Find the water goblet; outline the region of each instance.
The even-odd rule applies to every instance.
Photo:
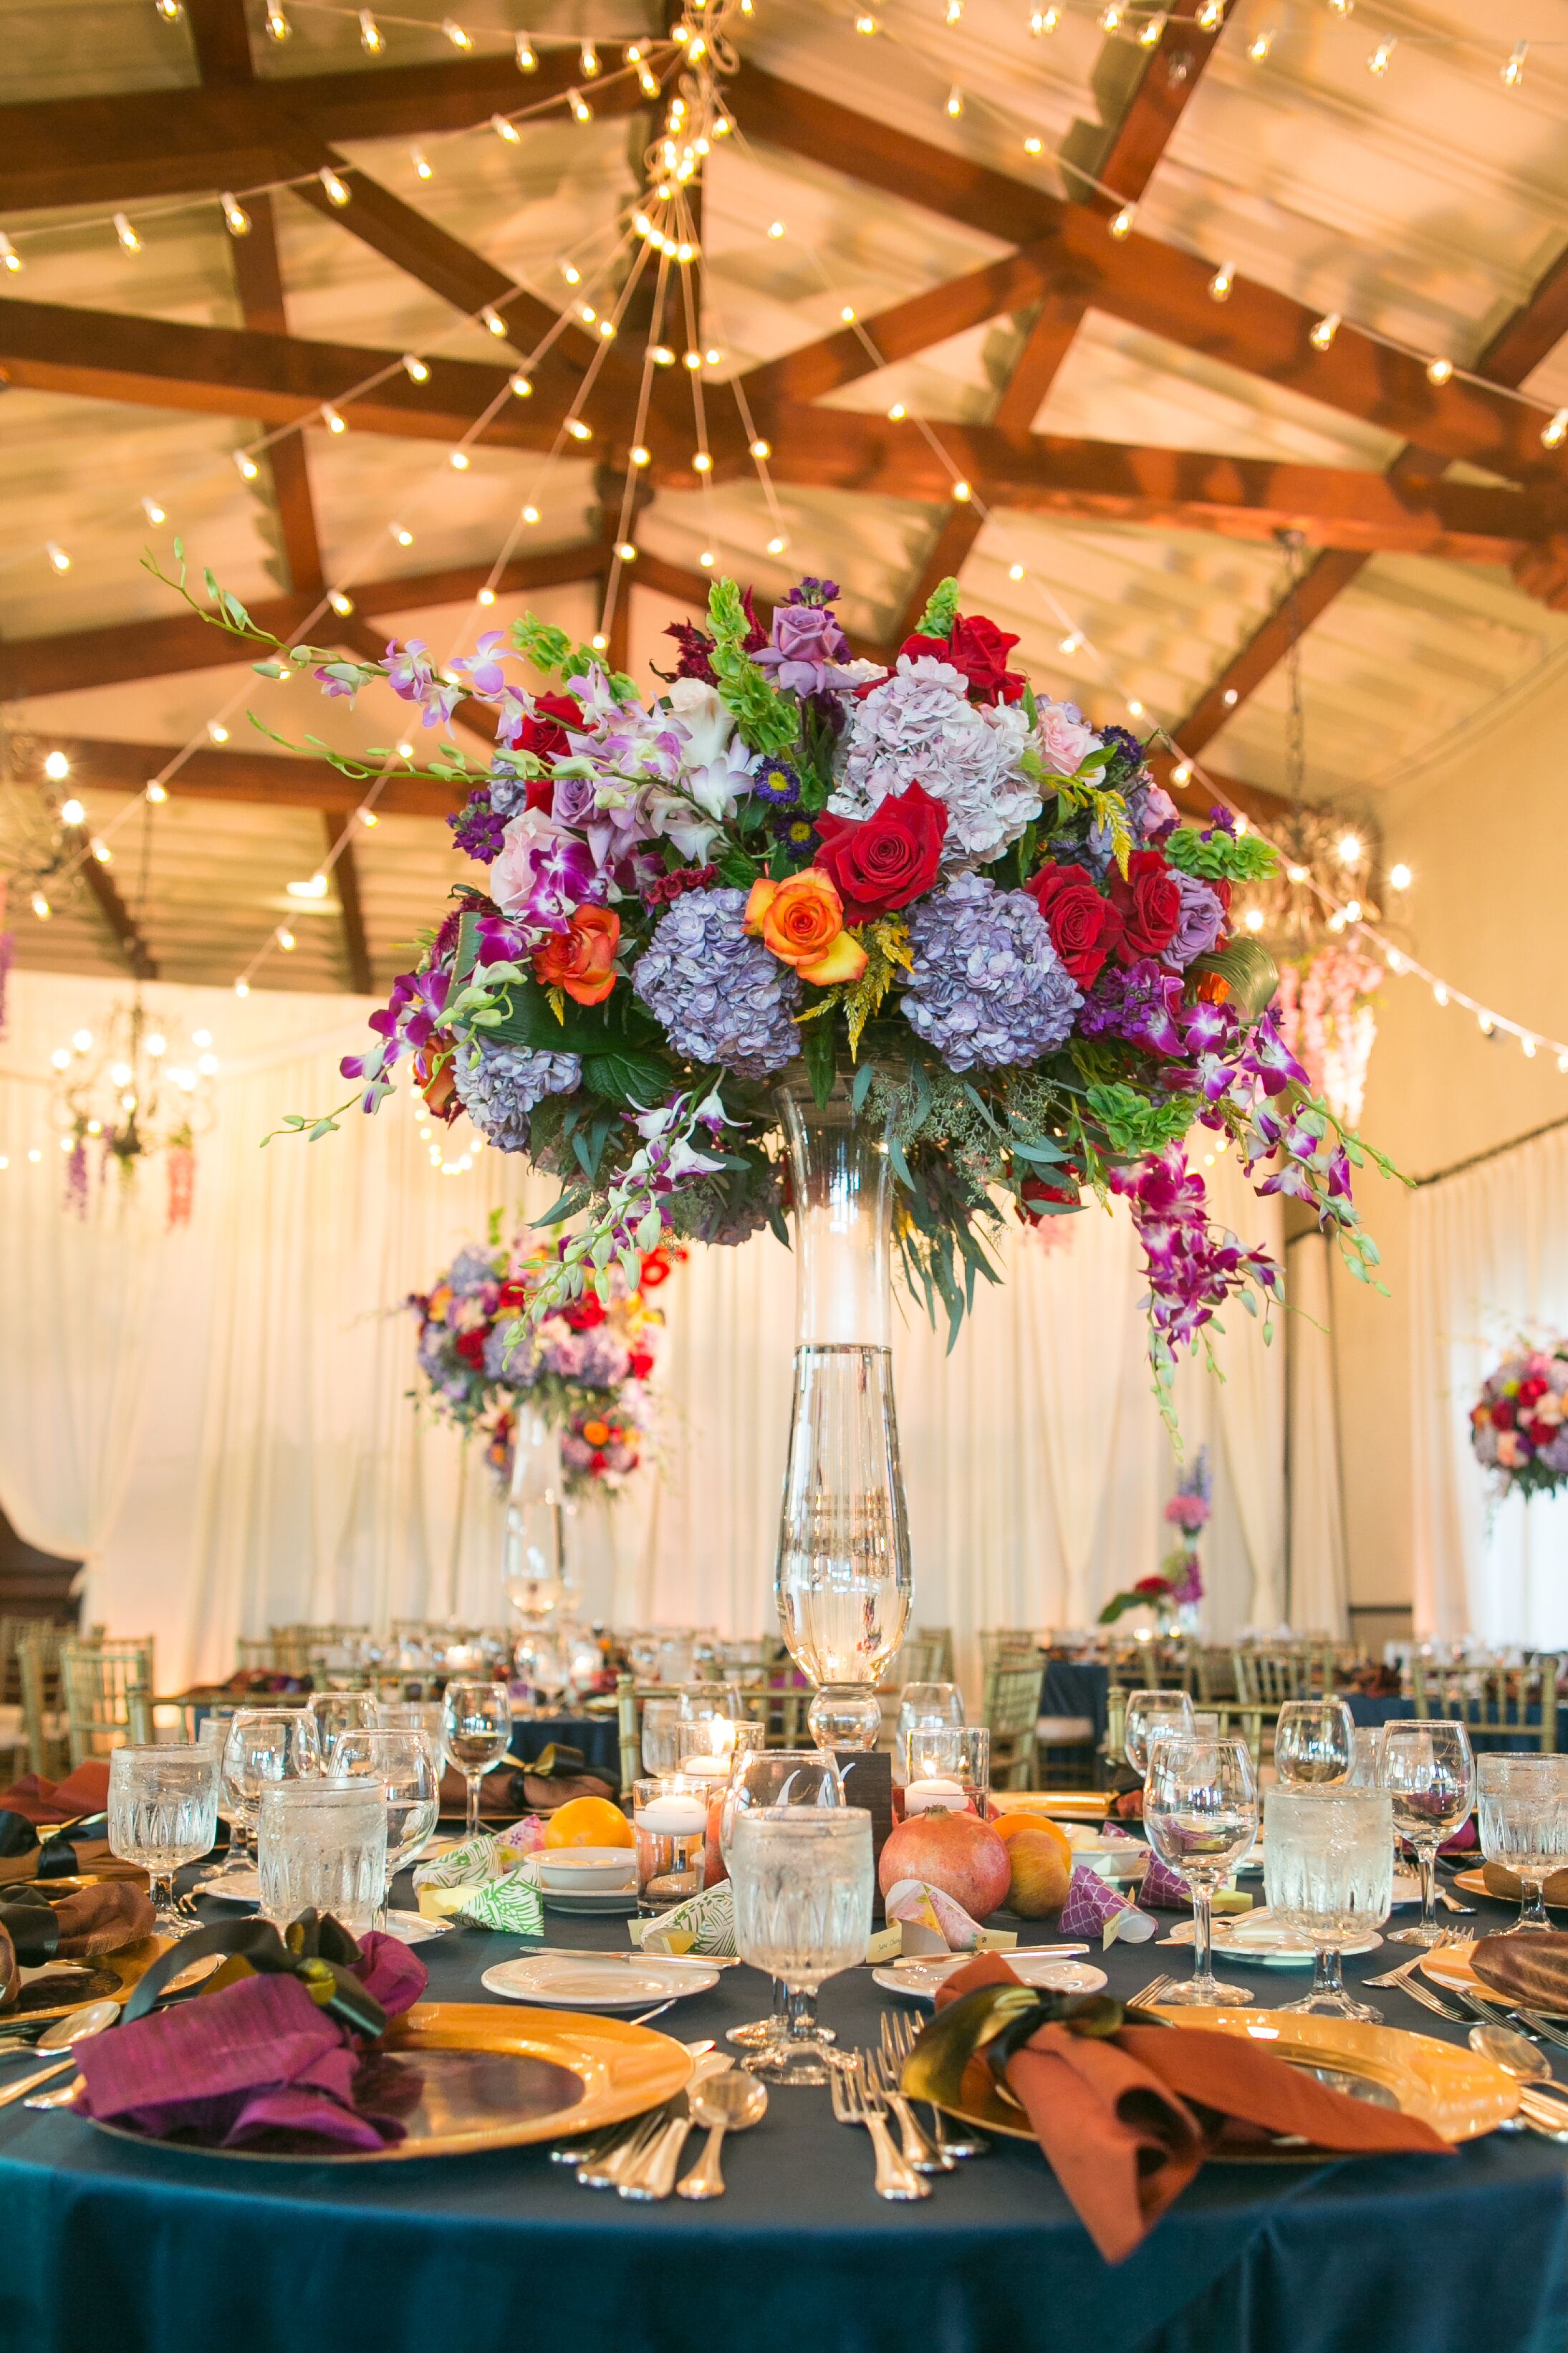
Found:
[[[261,1793],[258,1831],[258,1868],[261,1914],[281,1931],[308,1907],[333,1917],[356,1938],[371,1928],[386,1883],[387,1810],[381,1789],[361,1779],[342,1782],[315,1778],[270,1785]]]
[[[438,1814],[440,1767],[433,1744],[425,1733],[412,1730],[352,1729],[339,1736],[329,1771],[333,1781],[363,1780],[380,1785],[386,1819],[385,1875],[374,1926],[383,1927],[392,1883],[398,1870],[417,1856],[435,1829]]]
[[[1513,1873],[1522,1883],[1523,1894],[1519,1917],[1503,1935],[1552,1928],[1543,1901],[1544,1880],[1568,1859],[1568,1757],[1487,1754],[1477,1759],[1478,1807],[1480,1843],[1485,1858]]]
[[[378,1721],[377,1702],[370,1692],[329,1690],[311,1694],[306,1704],[317,1725],[319,1741],[323,1762],[329,1761],[335,1740],[343,1730],[353,1727],[373,1728]]]
[[[1281,1704],[1275,1730],[1274,1764],[1279,1786],[1288,1788],[1333,1786],[1347,1781],[1354,1754],[1354,1724],[1345,1701],[1328,1695],[1289,1701]]]
[[[209,1852],[216,1840],[218,1758],[211,1744],[125,1745],[110,1752],[107,1832],[112,1854],[148,1870],[158,1933],[176,1939],[189,1933],[194,1922],[174,1908],[174,1880],[177,1870]]]
[[[480,1790],[484,1772],[505,1754],[512,1733],[511,1700],[505,1683],[475,1680],[448,1683],[444,1696],[443,1750],[464,1773],[467,1786],[466,1837],[472,1839],[480,1828]]]
[[[221,1753],[220,1787],[231,1824],[230,1862],[222,1877],[234,1877],[255,1867],[255,1835],[261,1791],[270,1783],[316,1775],[321,1771],[320,1736],[316,1721],[308,1709],[238,1708],[229,1721]]]
[[[1476,1779],[1474,1757],[1466,1726],[1457,1720],[1394,1721],[1384,1727],[1382,1784],[1392,1795],[1394,1826],[1415,1849],[1421,1881],[1422,1907],[1419,1924],[1389,1931],[1389,1941],[1430,1947],[1439,1942],[1443,1934],[1435,1918],[1436,1854],[1442,1841],[1463,1826],[1475,1803]]]
[[[1123,1734],[1123,1751],[1130,1767],[1142,1776],[1146,1772],[1152,1740],[1158,1733],[1194,1732],[1194,1712],[1190,1695],[1181,1691],[1146,1688],[1131,1691],[1127,1700]]]
[[[738,1756],[720,1809],[719,1844],[725,1868],[731,1868],[734,1822],[741,1813],[760,1808],[806,1807],[842,1807],[845,1802],[842,1775],[832,1755],[814,1747],[808,1750],[774,1750]],[[774,1978],[771,2016],[727,2031],[727,2040],[744,2049],[762,2049],[785,2033],[787,1994],[782,1980]],[[818,2027],[820,2040],[832,2042],[832,2030]]]
[[[1143,1827],[1155,1854],[1186,1881],[1193,1903],[1194,1962],[1192,1979],[1162,1992],[1161,2004],[1246,2005],[1254,1998],[1247,1989],[1216,1980],[1212,1968],[1212,1900],[1215,1891],[1248,1853],[1258,1827],[1258,1783],[1246,1742],[1235,1738],[1207,1739],[1166,1731],[1154,1739],[1148,1761],[1144,1795]]]
[[[858,1807],[784,1806],[745,1809],[735,1815],[731,1843],[737,1947],[742,1958],[784,1982],[788,1999],[786,2032],[742,2062],[749,2071],[780,2084],[825,2084],[831,2063],[816,2021],[816,1994],[825,1979],[864,1960],[870,1931],[874,1887],[870,1814]]]
[[[938,1729],[945,1725],[962,1725],[965,1720],[964,1700],[960,1686],[952,1683],[907,1683],[901,1688],[893,1741],[892,1771],[895,1787],[900,1783],[905,1770],[905,1735],[916,1730]]]
[[[1310,1937],[1316,1957],[1312,1986],[1305,1997],[1279,2007],[1289,2011],[1380,2021],[1382,2012],[1349,1995],[1342,1983],[1342,1953],[1386,1922],[1391,1905],[1393,1880],[1393,1801],[1387,1790],[1331,1788],[1271,1788],[1265,1800],[1265,1884],[1267,1905],[1282,1926]]]
[[[1353,1732],[1352,1760],[1344,1786],[1351,1788],[1375,1788],[1381,1787],[1382,1745],[1382,1726],[1357,1726]]]

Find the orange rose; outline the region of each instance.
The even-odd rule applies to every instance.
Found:
[[[585,1441],[595,1448],[602,1447],[608,1441],[610,1435],[609,1427],[602,1420],[595,1419],[584,1422],[581,1433]]]
[[[572,915],[567,934],[554,936],[532,958],[533,972],[542,986],[561,987],[574,1002],[590,1007],[605,1000],[616,984],[615,960],[620,934],[619,915],[612,909],[581,905]]]
[[[821,869],[808,868],[782,882],[760,880],[752,886],[745,913],[745,930],[758,935],[779,959],[794,966],[805,979],[819,987],[858,980],[867,965],[866,952],[844,928],[844,905],[837,889]]]

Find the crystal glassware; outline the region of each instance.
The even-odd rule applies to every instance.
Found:
[[[306,1704],[317,1723],[319,1742],[323,1761],[329,1760],[333,1744],[340,1733],[352,1727],[370,1728],[378,1723],[378,1704],[374,1694],[367,1691],[327,1691],[311,1694]]]
[[[641,1713],[641,1758],[646,1775],[654,1776],[673,1769],[676,1761],[675,1726],[682,1719],[679,1697],[672,1693],[668,1696],[652,1696],[644,1701]]]
[[[261,1914],[281,1931],[309,1907],[334,1918],[356,1938],[371,1929],[386,1885],[387,1811],[382,1790],[361,1780],[313,1779],[273,1784],[261,1792],[258,1831],[258,1867]]]
[[[1215,1980],[1212,1965],[1212,1901],[1215,1891],[1246,1857],[1257,1834],[1259,1818],[1258,1783],[1251,1756],[1244,1741],[1236,1738],[1201,1739],[1188,1734],[1163,1732],[1154,1739],[1147,1763],[1143,1814],[1144,1830],[1155,1854],[1186,1881],[1193,1903],[1194,1962],[1192,1978],[1161,1992],[1161,2004],[1245,2005],[1254,1999],[1248,1989]]]
[[[814,1738],[826,1749],[871,1749],[881,1733],[877,1679],[902,1645],[912,1599],[912,1565],[893,1396],[890,1339],[890,1113],[857,1112],[851,1087],[841,1076],[820,1105],[804,1072],[785,1077],[775,1092],[789,1149],[796,1278],[797,1327],[791,1427],[775,1567],[775,1596],[784,1640],[797,1665],[817,1686],[807,1720]]]
[[[762,1808],[801,1807],[842,1807],[845,1802],[842,1777],[834,1757],[820,1749],[773,1750],[738,1757],[720,1805],[719,1842],[724,1867],[731,1868],[734,1821],[740,1813]],[[785,2033],[787,1994],[781,1980],[774,1978],[771,2016],[728,2031],[726,2039],[745,2049],[759,2049]],[[831,2030],[817,2028],[820,2040],[832,2042]]]
[[[1474,1807],[1476,1789],[1475,1762],[1467,1729],[1458,1720],[1397,1720],[1384,1726],[1382,1777],[1393,1801],[1394,1826],[1415,1850],[1421,1880],[1422,1907],[1419,1924],[1389,1931],[1389,1941],[1432,1947],[1443,1935],[1435,1918],[1436,1858],[1439,1844],[1461,1827]]]
[[[1568,1861],[1568,1757],[1494,1754],[1482,1755],[1477,1761],[1479,1832],[1483,1855],[1520,1878],[1524,1892],[1519,1917],[1504,1934],[1552,1929],[1542,1897],[1545,1880]]]
[[[1288,1701],[1281,1705],[1276,1725],[1273,1759],[1279,1784],[1288,1789],[1343,1784],[1349,1777],[1354,1751],[1354,1725],[1345,1701],[1327,1696]]]
[[[448,1683],[444,1694],[442,1747],[446,1756],[463,1772],[467,1785],[466,1837],[472,1839],[479,1831],[481,1782],[485,1772],[505,1755],[512,1733],[512,1715],[510,1693],[503,1683],[473,1680]]]
[[[723,1716],[692,1721],[679,1718],[674,1725],[674,1770],[683,1778],[706,1779],[710,1784],[727,1782],[737,1757],[761,1749],[764,1744],[765,1725],[750,1720],[732,1722]]]
[[[1344,1786],[1352,1788],[1374,1788],[1381,1786],[1382,1726],[1358,1727],[1353,1732],[1351,1765]]]
[[[946,1725],[962,1725],[966,1718],[963,1691],[953,1683],[908,1683],[901,1687],[892,1747],[892,1771],[895,1786],[900,1784],[904,1770],[905,1736],[913,1730],[940,1729]]]
[[[289,1709],[237,1708],[229,1721],[221,1753],[220,1788],[231,1821],[231,1860],[226,1877],[254,1867],[254,1841],[261,1791],[270,1783],[316,1775],[321,1771],[320,1735],[315,1719],[307,1708]],[[237,1861],[233,1851],[238,1844],[242,1857]]]
[[[991,1735],[986,1725],[949,1725],[914,1728],[903,1735],[902,1786],[895,1790],[894,1813],[903,1819],[938,1806],[951,1812],[970,1810],[984,1821],[988,1811]]]
[[[376,1728],[423,1731],[430,1739],[439,1764],[443,1767],[451,1760],[444,1754],[445,1710],[443,1700],[413,1700],[379,1701],[374,1722]]]
[[[159,1934],[177,1938],[188,1933],[194,1922],[174,1908],[174,1880],[178,1869],[209,1852],[216,1840],[218,1757],[211,1743],[119,1746],[110,1754],[108,1837],[112,1854],[148,1871]]]
[[[363,1780],[380,1784],[386,1821],[385,1879],[374,1926],[383,1926],[393,1880],[398,1870],[416,1857],[435,1830],[438,1815],[440,1767],[433,1744],[425,1733],[412,1730],[352,1729],[342,1734],[335,1746],[330,1770],[333,1781]]]
[[[502,1587],[508,1601],[527,1629],[542,1628],[562,1603],[567,1585],[565,1520],[566,1514],[558,1439],[537,1407],[520,1402],[513,1427],[513,1461],[504,1522],[502,1547]],[[519,1361],[526,1356],[530,1343],[520,1337]]]
[[[237,1820],[222,1768],[224,1750],[230,1724],[237,1710],[235,1703],[224,1703],[208,1707],[197,1724],[196,1741],[214,1750],[216,1761],[217,1817],[229,1830],[224,1862],[205,1873],[195,1884],[198,1891],[215,1887],[226,1879],[239,1876],[250,1867],[247,1833]]]
[[[1342,1957],[1347,1947],[1363,1942],[1389,1917],[1393,1883],[1393,1802],[1387,1791],[1335,1787],[1273,1788],[1265,1798],[1265,1893],[1269,1911],[1283,1927],[1310,1937],[1316,1957],[1313,1983],[1306,1997],[1280,2006],[1287,2010],[1379,2021],[1382,2012],[1347,1994],[1342,1981]]]
[[[1131,1691],[1127,1698],[1123,1733],[1123,1753],[1131,1768],[1141,1775],[1146,1771],[1152,1741],[1158,1733],[1194,1731],[1193,1704],[1190,1696],[1183,1691],[1146,1688]]]
[[[639,1912],[652,1916],[701,1892],[705,1882],[710,1786],[706,1781],[668,1773],[662,1777],[634,1781],[632,1822],[637,1857]]]
[[[742,1959],[784,1982],[788,1999],[786,2032],[743,2060],[749,2071],[780,2084],[824,2084],[831,2063],[816,2021],[816,1995],[826,1978],[863,1962],[870,1933],[874,1889],[870,1814],[860,1808],[786,1806],[746,1809],[736,1813],[730,1840],[737,1948]]]

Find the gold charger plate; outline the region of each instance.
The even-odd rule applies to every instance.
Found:
[[[181,2149],[184,2153],[266,2162],[355,2164],[465,2154],[553,2139],[623,2121],[660,2105],[687,2085],[696,2063],[682,2043],[655,2031],[605,2016],[485,2003],[418,2003],[393,2024],[382,2043],[388,2067],[401,2078],[408,2105],[395,2106],[406,2138],[375,2150],[209,2148],[189,2141],[156,2140],[123,2126],[87,2119],[97,2129],[143,2147]]]
[[[1175,2028],[1204,2028],[1259,2040],[1291,2064],[1329,2067],[1380,2088],[1403,2113],[1422,2118],[1446,2141],[1456,2144],[1488,2134],[1518,2111],[1520,2086],[1497,2065],[1464,2046],[1455,2046],[1424,2035],[1368,2022],[1251,2010],[1161,2010]],[[981,2059],[965,2070],[963,2104],[947,2110],[963,2121],[1015,2138],[1033,2142],[1035,2134]],[[1223,2162],[1325,2161],[1323,2152],[1263,2148],[1224,2153]]]
[[[1504,1904],[1513,1904],[1521,1901],[1520,1894],[1497,1895],[1487,1886],[1483,1872],[1479,1868],[1455,1873],[1452,1882],[1454,1887],[1468,1894],[1481,1896],[1490,1901]],[[1548,1909],[1563,1909],[1567,1907],[1547,1897]]]
[[[105,1985],[96,1993],[81,1993],[55,2006],[12,2010],[0,2015],[0,2034],[9,2024],[44,2022],[68,2016],[92,2000],[108,1999],[124,2004],[141,1978],[173,1940],[153,1935],[110,1953],[92,1957],[80,1964],[68,1963],[63,1966],[89,1969],[96,1976],[111,1977],[116,1982]]]

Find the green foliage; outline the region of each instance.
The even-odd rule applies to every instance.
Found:
[[[763,868],[755,859],[738,847],[724,850],[716,861],[716,870],[720,881],[726,886],[748,891],[762,875]]]
[[[1206,834],[1192,828],[1178,828],[1167,839],[1163,850],[1168,862],[1192,877],[1207,881],[1226,880],[1239,883],[1259,881],[1278,871],[1278,856],[1272,846],[1252,832],[1233,837],[1218,828]]]
[[[832,1092],[836,1070],[836,1047],[833,1018],[830,1010],[826,1018],[805,1020],[800,1030],[801,1050],[815,1097],[819,1105],[826,1105]]]
[[[1256,1019],[1271,1002],[1278,988],[1279,970],[1270,953],[1254,937],[1236,937],[1224,951],[1197,958],[1189,969],[1189,974],[1215,974],[1226,980],[1230,989],[1226,1002],[1246,1018]]]
[[[601,653],[589,644],[574,645],[565,632],[529,613],[513,621],[508,633],[512,647],[546,677],[558,677],[564,681],[585,675],[595,667],[604,668]],[[614,692],[621,702],[637,696],[636,682],[624,673],[605,671]]]
[[[725,577],[712,584],[708,616],[714,640],[710,659],[721,699],[731,714],[744,743],[753,751],[781,755],[788,753],[799,739],[799,709],[780,696],[744,649],[750,626],[735,581]]]
[[[1150,1099],[1127,1083],[1089,1085],[1086,1098],[1089,1112],[1103,1129],[1112,1152],[1132,1158],[1154,1155],[1185,1134],[1192,1123],[1193,1106],[1190,1097]]]
[[[917,627],[916,634],[935,638],[947,639],[951,638],[958,616],[959,590],[956,578],[950,575],[942,579],[931,593]]]

